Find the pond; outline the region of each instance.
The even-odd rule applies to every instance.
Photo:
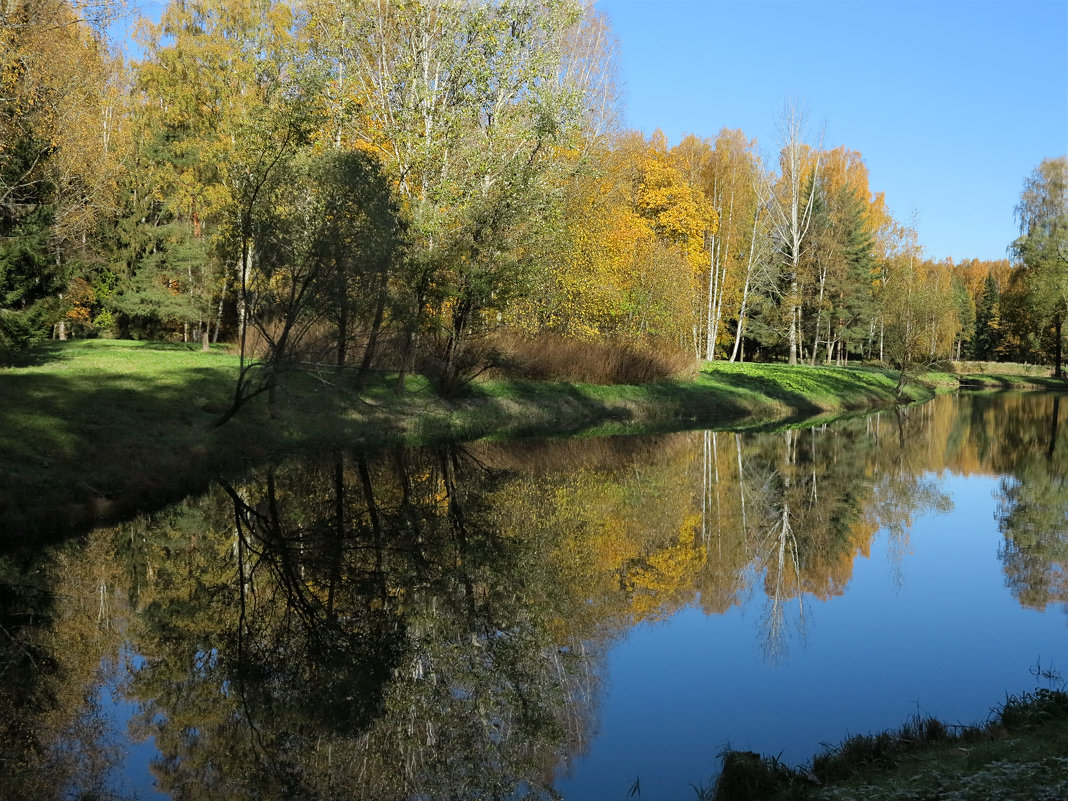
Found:
[[[472,444],[368,453],[345,450],[260,468],[173,507],[50,548],[0,555],[0,797],[212,798],[624,798],[689,799],[711,782],[726,744],[803,763],[827,741],[899,725],[912,715],[933,715],[953,724],[981,721],[1005,694],[1045,686],[1068,659],[1068,401],[1054,394],[944,395],[925,405],[769,433],[687,432],[656,436]]]

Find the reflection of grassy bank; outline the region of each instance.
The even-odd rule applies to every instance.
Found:
[[[716,363],[695,377],[636,386],[494,381],[474,384],[464,396],[447,402],[433,393],[426,379],[411,378],[406,395],[396,396],[385,381],[356,396],[334,372],[296,374],[280,394],[274,419],[259,400],[219,430],[210,428],[230,400],[237,360],[222,353],[201,354],[194,347],[136,342],[84,341],[43,345],[31,354],[29,363],[0,374],[0,475],[4,475],[0,519],[12,539],[116,517],[138,508],[151,508],[204,487],[215,474],[238,472],[284,450],[502,436],[579,434],[706,427],[739,429],[773,425],[800,418],[894,404],[896,373],[869,368],[820,368]],[[903,399],[922,400],[933,392],[929,386],[910,381]]]
[[[730,752],[724,756],[725,769],[716,792],[701,792],[701,796],[727,801],[794,799],[824,800],[905,801],[925,799],[960,799],[966,801],[1009,798],[1064,799],[1068,794],[1068,692],[1040,690],[1008,698],[984,725],[957,727],[932,719],[913,720],[897,731],[855,736],[815,757],[811,765],[793,770],[774,760],[745,752]]]

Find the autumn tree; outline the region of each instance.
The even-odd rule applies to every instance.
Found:
[[[139,159],[144,166],[136,191],[148,194],[153,207],[142,225],[165,226],[185,232],[181,249],[200,248],[212,257],[199,260],[201,275],[175,273],[168,258],[156,255],[170,249],[151,233],[139,259],[129,266],[133,274],[146,270],[145,284],[169,282],[175,292],[189,296],[190,318],[206,339],[208,310],[218,310],[228,291],[237,303],[237,333],[243,338],[247,316],[251,221],[260,191],[271,170],[307,136],[310,88],[317,74],[297,57],[296,22],[292,9],[283,2],[248,0],[236,3],[170,3],[157,24],[143,23],[140,36],[146,57],[137,65],[137,104],[135,119],[143,149]]]
[[[18,349],[55,326],[60,338],[65,338],[65,294],[86,261],[97,224],[114,208],[116,185],[115,141],[119,100],[113,81],[115,66],[107,54],[104,31],[116,8],[110,3],[73,4],[64,0],[36,0],[24,3],[5,3],[0,9],[0,351]]]
[[[782,309],[784,313],[789,365],[798,364],[801,299],[800,268],[803,250],[806,246],[815,208],[814,201],[821,161],[818,146],[814,149],[805,142],[806,117],[804,111],[795,103],[786,103],[778,120],[780,151],[779,163],[780,171],[776,185],[767,191],[773,229],[783,257],[786,286]]]
[[[737,319],[734,350],[736,354],[750,289],[763,251],[758,220],[761,214],[760,183],[763,178],[754,140],[747,139],[741,130],[722,129],[712,143],[689,135],[671,151],[672,158],[690,183],[700,188],[715,214],[716,226],[707,231],[707,265],[702,286],[696,287],[699,312],[697,322],[699,350],[707,360],[715,359],[720,339],[727,340],[727,321]]]
[[[873,289],[878,277],[878,267],[875,255],[876,236],[888,217],[881,194],[873,195],[869,188],[867,169],[859,152],[840,147],[823,154],[823,170],[817,181],[811,246],[804,255],[802,262],[805,287],[803,309],[810,323],[811,339],[810,360],[813,365],[820,355],[827,364],[833,359],[842,364],[848,359],[851,351],[859,354],[873,337],[875,310]]]
[[[370,367],[389,296],[392,268],[400,254],[403,224],[375,157],[359,152],[337,153],[329,151],[320,155],[306,153],[278,164],[264,182],[251,221],[251,280],[249,296],[249,317],[266,346],[258,361],[262,371],[255,389],[247,389],[249,395],[267,390],[273,407],[276,389],[283,374],[302,359],[319,360],[328,348],[339,370],[345,366],[355,323],[359,320],[370,333],[364,347],[358,381],[363,379]],[[317,343],[315,339],[324,323],[334,331],[331,343]]]
[[[569,141],[583,117],[582,91],[588,85],[581,70],[566,70],[565,49],[584,19],[580,4],[559,0],[549,3],[351,3],[311,8],[312,25],[319,31],[319,47],[331,54],[345,80],[333,86],[353,101],[339,127],[339,141],[370,147],[379,154],[409,217],[413,245],[408,355],[420,331],[436,341],[441,385],[447,389],[461,376],[467,339],[482,330],[507,301],[521,291],[532,267],[528,257],[545,205],[550,203],[548,175],[554,148]]]
[[[1052,326],[1055,376],[1062,378],[1063,328],[1068,311],[1068,156],[1044,160],[1026,180],[1020,201],[1015,210],[1021,236],[1013,243],[1013,252],[1018,262],[1025,270],[1032,308],[1040,326]]]
[[[951,357],[960,328],[952,293],[952,273],[942,265],[923,260],[921,248],[914,229],[906,227],[898,227],[897,244],[886,265],[885,288],[880,297],[884,326],[883,352],[885,360],[899,371],[899,390],[907,380],[909,372],[919,365],[929,365],[939,359]]]

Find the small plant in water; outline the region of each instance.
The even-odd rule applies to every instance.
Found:
[[[1064,685],[1063,675],[1051,665],[1045,668],[1041,665],[1041,658],[1036,659],[1036,664],[1030,668],[1031,675],[1038,679],[1046,681],[1049,689],[1063,689]]]

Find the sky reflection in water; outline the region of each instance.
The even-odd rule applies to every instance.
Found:
[[[36,624],[14,630],[22,649],[0,653],[6,667],[48,664],[0,697],[32,734],[0,731],[0,754],[27,768],[0,786],[0,793],[107,787],[123,796],[259,794],[263,797],[474,797],[554,787],[570,798],[623,797],[639,778],[644,797],[692,797],[691,784],[708,783],[725,743],[803,762],[825,741],[900,724],[916,712],[962,723],[980,721],[1005,692],[1035,687],[1032,665],[1068,667],[1064,572],[1068,547],[1068,402],[1031,396],[941,397],[922,407],[807,429],[756,435],[692,432],[657,437],[323,455],[322,462],[271,466],[158,515],[95,533],[84,545],[70,542],[2,577],[14,599],[4,627],[36,603]],[[136,669],[94,691],[105,711],[80,709],[73,700],[93,688],[92,661],[112,662],[126,642]],[[32,571],[48,577],[51,601],[16,591]],[[126,696],[109,707],[106,698],[116,686]]]

